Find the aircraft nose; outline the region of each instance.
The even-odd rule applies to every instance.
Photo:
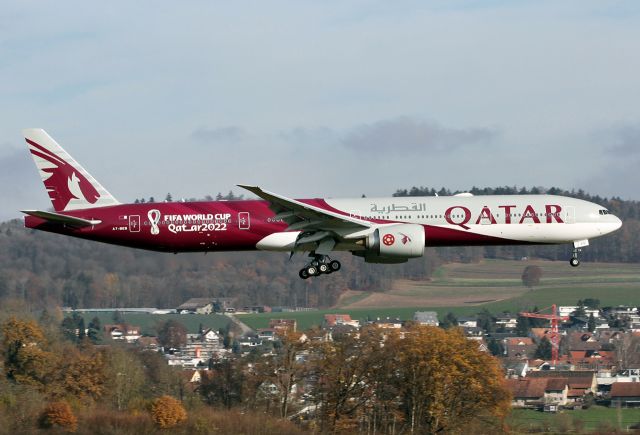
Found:
[[[614,220],[614,226],[613,231],[618,230],[622,225],[622,221],[617,216],[613,216]]]

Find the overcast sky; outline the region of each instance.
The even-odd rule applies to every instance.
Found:
[[[594,194],[640,200],[640,2],[634,1],[288,1],[223,2],[211,1],[61,2],[5,1],[0,16],[0,220],[18,216],[17,209],[51,207],[20,132],[23,127],[43,127],[121,202],[151,196],[198,197],[233,190],[236,183],[255,184],[291,197],[385,196],[413,185],[465,189],[475,186],[539,186],[584,189]]]

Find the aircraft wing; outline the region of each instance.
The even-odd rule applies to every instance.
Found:
[[[295,246],[313,243],[317,243],[318,247],[315,251],[320,254],[326,254],[332,250],[336,243],[344,239],[351,239],[351,235],[369,231],[374,225],[367,221],[350,216],[344,215],[264,190],[257,186],[243,185],[237,185],[251,192],[270,203],[270,209],[276,213],[275,219],[281,219],[289,225],[286,231],[301,231]]]
[[[239,185],[238,186],[250,191],[265,200],[271,203],[271,209],[289,223],[288,217],[298,217],[293,221],[305,221],[312,222],[316,221],[324,227],[328,226],[333,227],[360,227],[361,229],[368,228],[373,226],[370,222],[353,217],[344,215],[327,210],[276,194],[272,192],[266,191],[257,186]],[[298,228],[288,228],[291,229],[300,229]]]
[[[55,223],[68,225],[76,227],[83,227],[95,225],[99,224],[103,221],[97,220],[89,220],[81,218],[65,215],[58,213],[44,211],[32,210],[22,210],[21,212],[31,216],[37,217]]]

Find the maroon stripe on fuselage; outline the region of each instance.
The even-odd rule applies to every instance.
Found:
[[[25,227],[113,244],[150,250],[176,252],[231,251],[254,250],[257,242],[272,233],[285,231],[288,225],[283,222],[269,222],[274,215],[267,201],[256,200],[224,201],[182,203],[178,202],[162,203],[131,204],[78,210],[62,213],[68,215],[90,220],[99,220],[103,222],[93,227],[75,228],[30,216],[25,216]],[[423,225],[426,233],[426,246],[459,246],[529,244],[525,242],[481,235],[466,230],[427,225]],[[200,231],[192,230],[192,224],[187,225],[185,231],[171,232],[166,221],[167,217],[194,214],[230,215],[230,220],[226,223],[225,230],[217,231]],[[345,212],[330,206],[322,199],[308,199],[299,201],[337,214],[350,216]],[[162,217],[158,227],[159,233],[153,235],[148,213],[153,210],[158,210]],[[239,226],[239,213],[247,213],[250,217],[250,229],[242,230]],[[129,231],[129,216],[139,217],[140,231]],[[406,222],[373,219],[365,221],[381,224],[401,224]]]

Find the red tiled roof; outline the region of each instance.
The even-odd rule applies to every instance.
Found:
[[[508,338],[506,342],[507,346],[529,346],[534,344],[532,339],[528,337],[517,337],[513,338]]]
[[[547,379],[547,385],[545,391],[558,391],[563,390],[567,387],[568,383],[568,379],[566,378],[551,378]]]
[[[612,384],[611,391],[611,397],[640,397],[640,383],[634,382],[617,382]]]
[[[521,378],[517,379],[507,379],[507,386],[512,393],[513,398],[538,399],[543,397],[547,383],[547,379],[538,379]]]

